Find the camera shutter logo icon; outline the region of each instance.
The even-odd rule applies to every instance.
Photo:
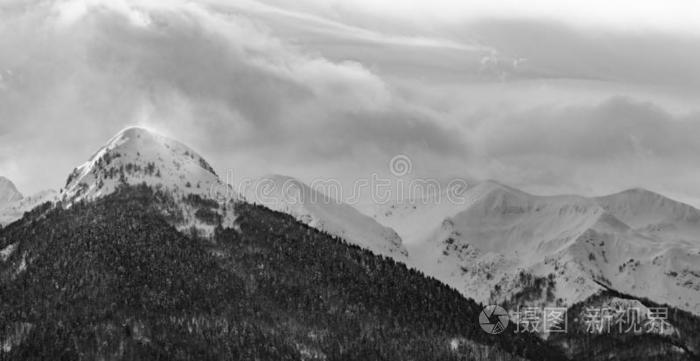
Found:
[[[509,321],[509,315],[505,309],[497,305],[487,305],[482,311],[479,316],[479,320],[481,328],[486,332],[490,334],[499,334],[503,332],[508,325]]]

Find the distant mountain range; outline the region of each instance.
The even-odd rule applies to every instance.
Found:
[[[406,263],[408,259],[408,254],[399,236],[393,229],[381,225],[374,219],[361,213],[351,206],[330,197],[291,177],[279,175],[270,175],[259,178],[246,186],[244,194],[247,200],[254,203],[261,204],[271,209],[292,215],[298,220],[320,230],[345,239],[373,252],[391,257],[399,261]]]
[[[525,288],[519,281],[521,272],[536,278],[553,278],[552,290],[543,290],[537,301],[543,304],[575,304],[606,288],[649,299],[700,314],[700,212],[691,206],[643,189],[634,189],[603,197],[591,198],[576,196],[536,196],[493,181],[486,181],[469,188],[463,195],[465,201],[455,205],[443,199],[416,200],[377,207],[373,215],[379,222],[395,229],[402,237],[413,237],[406,244],[416,267],[458,289],[467,296],[483,302],[497,303],[507,301]],[[429,220],[416,232],[420,220]]]
[[[265,300],[246,298],[247,302],[271,302],[264,312],[269,319],[249,318],[265,341],[288,350],[282,354],[330,354],[332,342],[291,339],[278,340],[263,328],[301,323],[308,334],[344,334],[327,318],[331,314],[373,314],[399,318],[406,328],[425,322],[406,321],[411,312],[431,312],[444,321],[461,314],[459,322],[475,323],[479,306],[458,303],[450,292],[419,274],[426,274],[457,290],[463,297],[485,304],[580,307],[593,302],[631,302],[638,305],[667,304],[677,311],[700,315],[700,210],[646,190],[634,189],[603,197],[557,196],[536,196],[493,181],[481,182],[463,191],[463,201],[456,204],[443,195],[378,205],[368,215],[317,191],[297,179],[277,174],[260,178],[237,193],[232,186],[224,183],[204,158],[182,143],[134,126],[115,135],[85,163],[72,170],[60,192],[46,191],[24,199],[11,182],[0,177],[0,224],[6,227],[0,232],[0,287],[12,297],[38,297],[37,290],[17,280],[31,279],[64,288],[55,297],[76,297],[81,285],[57,279],[40,267],[51,267],[59,272],[86,272],[97,276],[80,281],[97,288],[102,276],[121,282],[140,282],[102,270],[91,249],[90,233],[105,231],[103,242],[119,238],[129,244],[129,228],[141,231],[136,249],[149,241],[148,232],[203,241],[193,249],[180,242],[181,252],[192,252],[215,268],[197,277],[211,277],[218,272],[239,280],[240,286],[255,294],[264,284],[279,290],[265,289]],[[562,345],[590,341],[551,339],[558,344],[542,345],[538,339],[525,339],[529,351],[515,349],[457,326],[436,330],[434,342],[456,342],[473,351],[480,348],[501,356],[513,353],[530,360],[538,347],[555,360]],[[674,334],[653,342],[656,351],[683,345],[677,354],[679,361],[698,354],[698,341],[691,336],[699,322],[691,315],[673,325]],[[388,332],[388,325],[368,317],[360,324],[339,322],[348,327],[360,327],[352,338],[369,332],[371,345],[358,346],[368,359],[403,359],[412,348],[391,346],[391,357],[382,357],[375,332]],[[22,334],[41,323],[43,332],[52,332],[49,318],[22,321],[23,306],[0,296],[0,301],[14,313],[0,313],[14,327],[12,343],[21,346]],[[167,247],[166,237],[155,249],[142,249],[145,258],[139,272],[158,272],[154,264],[171,267],[171,262],[184,262],[180,252],[170,260],[157,260],[162,247]],[[274,308],[287,296],[310,307],[283,314],[284,320],[276,319]],[[419,295],[415,283],[426,282],[424,292],[437,292],[429,302],[441,302],[438,312],[426,299],[419,305],[406,305]],[[71,232],[78,234],[75,256],[94,263],[73,265],[69,255]],[[125,322],[138,329],[143,321],[131,310],[121,309]],[[355,299],[343,281],[373,289]],[[310,323],[300,315],[306,312],[326,312]],[[225,285],[214,282],[205,289],[229,292]],[[113,265],[119,269],[132,266],[127,257]],[[312,242],[317,249],[293,245],[289,242]],[[401,339],[406,342],[430,342],[422,337]],[[274,263],[275,259],[290,267],[287,274]],[[180,297],[149,283],[153,291]],[[315,285],[317,281],[342,283],[331,287]],[[174,271],[177,278],[164,278],[166,284],[186,275]],[[611,346],[604,342],[596,347],[609,351]],[[63,256],[51,262],[49,252]],[[371,253],[389,258],[378,262]],[[446,351],[441,357],[462,357]],[[391,299],[401,311],[391,311]],[[410,299],[392,298],[411,293]],[[387,307],[373,309],[375,301]],[[60,313],[60,307],[42,311]],[[568,350],[573,359],[582,354]],[[325,272],[340,272],[339,279]],[[625,356],[637,360],[636,351]],[[53,226],[64,233],[50,233]],[[296,272],[298,283],[288,276]],[[40,237],[32,229],[43,229]],[[302,260],[314,266],[308,270]],[[110,327],[112,320],[98,327]],[[164,313],[172,316],[175,308]]]

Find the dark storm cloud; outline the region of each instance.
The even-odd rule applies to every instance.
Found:
[[[370,112],[338,112],[315,116],[320,119],[317,123],[300,126],[293,123],[282,123],[277,126],[256,129],[247,134],[245,139],[231,141],[233,136],[226,138],[224,129],[218,132],[212,131],[211,138],[217,140],[216,144],[220,149],[225,148],[235,151],[243,149],[253,149],[261,155],[274,156],[277,160],[296,161],[321,161],[346,159],[365,151],[373,151],[383,155],[387,159],[404,152],[421,152],[430,155],[451,158],[465,158],[468,152],[468,145],[459,128],[436,126],[429,116],[397,110]],[[279,152],[286,148],[294,151],[288,152]]]
[[[232,113],[240,113],[240,119],[248,122],[257,127],[263,127],[268,123],[282,121],[282,111],[292,104],[311,100],[313,96],[311,89],[259,64],[255,64],[254,57],[259,57],[264,61],[270,61],[276,54],[255,54],[245,45],[237,42],[238,38],[229,38],[215,29],[209,29],[201,19],[182,12],[149,12],[151,24],[144,27],[130,26],[121,16],[112,14],[95,14],[95,19],[90,19],[94,24],[94,34],[87,47],[89,64],[96,72],[108,74],[120,72],[122,77],[119,81],[128,83],[138,89],[157,97],[159,92],[176,91],[193,103],[208,102],[222,104]],[[230,19],[242,22],[246,19]],[[252,32],[256,29],[245,29]]]
[[[277,173],[289,170],[302,179],[308,175],[355,177],[359,174],[340,174],[385,169],[387,161],[397,154],[411,155],[417,175],[439,177],[472,175],[482,178],[492,178],[545,193],[589,191],[596,194],[633,185],[651,187],[662,184],[675,191],[700,198],[693,161],[700,148],[700,123],[695,102],[700,84],[700,51],[697,32],[665,33],[648,29],[636,30],[550,21],[552,17],[499,19],[481,16],[434,24],[413,22],[351,10],[349,18],[331,8],[305,14],[305,6],[284,2],[284,9],[248,1],[227,2],[58,0],[29,3],[14,0],[0,6],[0,175],[7,175],[29,192],[63,184],[66,174],[124,126],[136,124],[150,126],[195,147],[221,171],[230,167]]]
[[[289,44],[272,35],[266,26],[239,14],[215,11],[208,7],[185,3],[141,7],[122,2],[109,3],[65,2],[56,1],[25,10],[3,14],[0,45],[13,51],[0,54],[0,69],[7,69],[13,76],[3,76],[0,98],[3,125],[16,124],[11,134],[17,139],[34,139],[45,147],[68,148],[63,154],[71,163],[58,162],[53,177],[62,177],[112,134],[127,125],[137,123],[154,126],[221,159],[226,159],[225,152],[261,152],[273,150],[287,160],[306,161],[315,159],[328,160],[367,148],[393,153],[420,146],[424,151],[461,156],[463,145],[451,129],[396,94],[380,75],[353,61],[331,60]],[[12,157],[19,162],[31,142],[13,143],[12,139],[4,138],[6,148],[12,145]]]

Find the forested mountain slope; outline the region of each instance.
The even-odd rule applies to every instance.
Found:
[[[173,203],[168,193],[141,186],[121,186],[116,192],[91,202],[75,202],[68,210],[47,203],[0,231],[0,247],[4,255],[0,262],[0,340],[2,357],[14,360],[232,360],[518,360],[510,352],[535,360],[564,360],[562,354],[532,336],[507,333],[493,337],[482,332],[478,324],[479,305],[450,288],[392,260],[375,255],[296,221],[290,216],[244,203],[238,203],[235,229],[217,228],[214,241],[184,236],[163,219],[163,207]]]

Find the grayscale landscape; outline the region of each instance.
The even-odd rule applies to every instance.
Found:
[[[700,5],[684,1],[516,1],[262,0],[138,1],[134,0],[0,0],[0,360],[630,360],[700,360],[700,110],[696,101],[700,95]]]

